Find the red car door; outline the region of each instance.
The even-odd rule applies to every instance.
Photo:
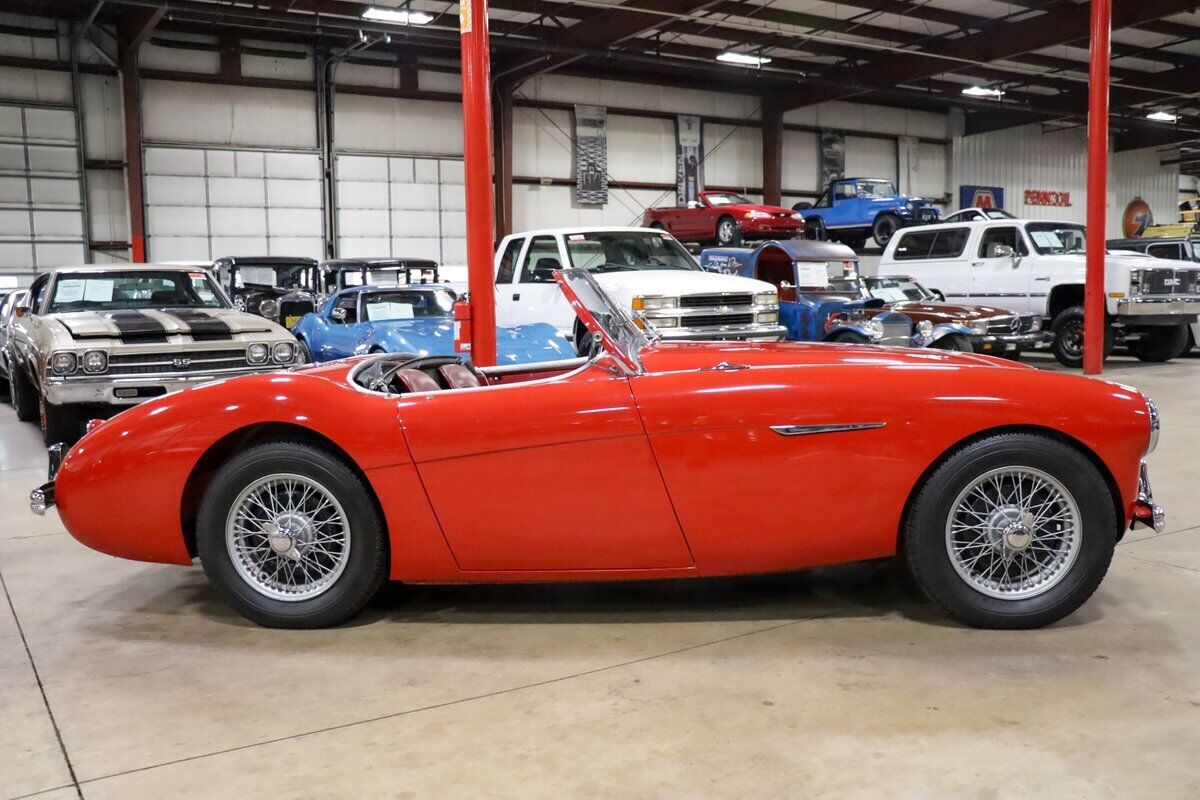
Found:
[[[399,402],[399,413],[417,468],[457,564],[464,570],[571,570],[687,568],[693,563],[635,407],[627,378],[592,365],[569,377],[476,389],[424,393]]]

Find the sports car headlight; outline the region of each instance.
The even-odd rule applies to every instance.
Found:
[[[280,311],[279,304],[275,299],[267,298],[261,301],[258,308],[258,312],[261,316],[272,319],[277,319]]]
[[[82,362],[84,371],[93,374],[104,373],[108,368],[108,357],[106,352],[101,350],[91,350],[84,353]]]
[[[1156,448],[1158,443],[1161,425],[1157,405],[1150,398],[1143,395],[1146,403],[1150,426],[1150,434],[1146,454],[1152,453]]]
[[[804,218],[802,214],[798,212],[792,214],[792,218],[793,220],[802,221]]]
[[[745,212],[744,218],[749,219],[769,219],[772,215],[768,212],[755,209]]]
[[[927,320],[922,320],[917,323],[917,331],[923,338],[927,338],[931,336],[933,331],[933,325],[931,321]]]
[[[76,354],[72,352],[57,352],[52,354],[49,360],[49,365],[52,372],[57,375],[68,375],[73,373],[77,370],[78,362]]]
[[[777,291],[757,292],[754,297],[754,301],[755,305],[774,307],[778,305],[778,296]]]
[[[661,297],[637,296],[633,298],[632,307],[634,311],[648,311],[675,308],[679,306],[679,298],[675,297]]]
[[[985,335],[988,333],[989,321],[988,319],[979,319],[973,321],[970,326],[973,333],[980,335]]]
[[[293,360],[295,352],[295,347],[289,342],[277,342],[272,349],[272,358],[276,363],[283,364],[289,363]]]
[[[259,365],[266,364],[270,356],[270,350],[267,344],[263,343],[253,343],[248,346],[246,353],[247,362],[252,365]]]

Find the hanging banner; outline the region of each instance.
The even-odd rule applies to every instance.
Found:
[[[701,117],[693,115],[678,115],[676,121],[677,142],[676,199],[677,206],[684,207],[690,203],[699,201],[699,193],[704,190],[703,163],[703,127]]]
[[[820,165],[821,187],[827,186],[830,182],[845,177],[845,136],[839,132],[823,130],[820,135]]]
[[[576,178],[576,203],[587,205],[604,205],[608,199],[607,164],[606,110],[601,106],[575,105],[575,156]]]

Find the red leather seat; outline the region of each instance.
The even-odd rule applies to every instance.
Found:
[[[437,391],[441,388],[435,380],[426,373],[416,369],[403,368],[396,371],[393,380],[398,381],[404,388],[403,393],[407,393]]]
[[[483,385],[478,375],[468,368],[460,364],[447,364],[439,367],[438,372],[448,389],[474,388]]]

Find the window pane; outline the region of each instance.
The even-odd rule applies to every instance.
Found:
[[[927,258],[930,253],[938,232],[915,232],[903,234],[893,254],[894,258],[898,260]]]
[[[965,227],[938,231],[929,254],[929,258],[952,258],[961,255],[964,251],[969,232]]]

